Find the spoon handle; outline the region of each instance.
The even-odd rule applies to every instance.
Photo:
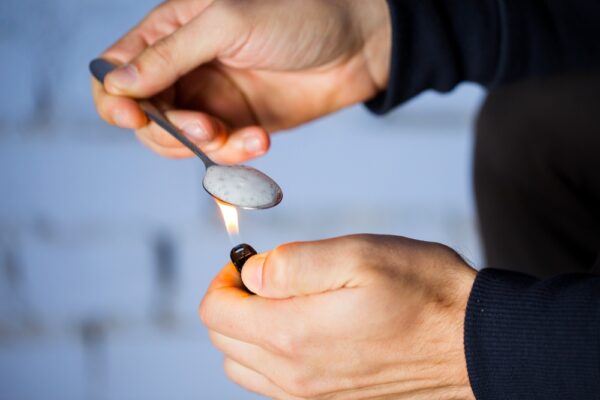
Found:
[[[190,150],[204,162],[206,168],[216,164],[210,159],[210,158],[185,136],[181,133],[179,129],[173,125],[159,109],[149,100],[138,100],[138,103],[148,118],[157,124]],[[117,67],[117,66],[106,60],[98,58],[93,60],[90,64],[89,68],[92,74],[100,83],[104,83],[105,76]]]

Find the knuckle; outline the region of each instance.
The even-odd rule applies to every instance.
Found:
[[[103,99],[99,99],[96,104],[96,108],[99,115],[102,119],[111,124],[113,123],[112,118],[109,111],[105,100],[104,102]]]
[[[308,323],[296,321],[297,322],[286,323],[285,328],[275,328],[266,343],[270,351],[291,361],[301,364],[305,362],[308,354],[313,348],[314,343],[318,342],[322,339],[318,331]]]
[[[225,345],[223,339],[219,334],[214,331],[209,330],[208,334],[210,342],[211,342],[214,347],[218,350],[222,352],[225,352]]]
[[[301,348],[300,344],[299,336],[295,332],[293,333],[286,331],[284,331],[271,335],[270,346],[274,352],[281,355],[286,357],[293,358],[297,357]]]
[[[344,244],[345,248],[345,253],[349,255],[347,258],[351,262],[353,267],[363,267],[365,263],[372,259],[373,247],[374,245],[372,237],[367,235],[355,235],[344,238],[346,239]]]
[[[307,374],[306,374],[302,368],[298,368],[291,371],[282,383],[284,390],[289,394],[297,398],[308,399],[319,397],[319,393],[314,386],[314,380]]]
[[[462,260],[462,258],[456,250],[449,246],[439,243],[432,243],[432,248],[433,246],[432,252],[437,255],[441,259],[445,259]]]
[[[271,256],[274,262],[281,262],[287,259],[290,255],[292,249],[294,245],[293,243],[286,243],[288,244],[284,244],[277,246],[274,250],[273,248]]]
[[[97,112],[100,117],[107,122],[112,123],[112,118],[111,113],[109,108],[110,104],[110,99],[107,95],[103,94],[98,94],[94,99]]]
[[[152,63],[167,66],[171,66],[175,61],[175,47],[171,36],[166,36],[158,41],[151,47],[148,49],[149,53],[148,54],[151,58]]]
[[[199,317],[202,322],[205,326],[210,326],[212,321],[211,322],[211,318],[210,303],[209,298],[208,296],[203,299],[198,308],[198,311]]]
[[[234,365],[233,361],[228,358],[225,358],[223,362],[223,368],[224,372],[228,378],[232,381],[236,383],[238,383],[238,377],[237,370]]]

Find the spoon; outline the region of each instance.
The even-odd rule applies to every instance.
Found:
[[[211,196],[222,203],[245,209],[265,209],[273,207],[281,202],[283,195],[282,190],[275,181],[257,169],[242,165],[229,166],[217,164],[213,161],[173,125],[159,108],[153,104],[149,98],[144,100],[138,100],[138,103],[148,118],[156,123],[195,154],[199,158],[203,161],[206,169],[203,181],[203,187]],[[96,59],[91,62],[89,67],[92,74],[103,85],[105,76],[117,67],[117,66],[104,59]]]

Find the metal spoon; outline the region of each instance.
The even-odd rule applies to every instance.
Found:
[[[212,196],[220,202],[245,209],[265,209],[273,207],[281,202],[283,194],[277,183],[265,174],[254,168],[242,165],[228,166],[218,164],[213,161],[174,126],[158,108],[148,99],[138,101],[139,105],[149,119],[156,123],[190,150],[203,161],[206,168],[203,184],[204,189]],[[89,67],[92,74],[100,83],[104,83],[104,77],[117,66],[103,59],[96,59],[91,62]]]

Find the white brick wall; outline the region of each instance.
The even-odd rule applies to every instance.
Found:
[[[227,382],[222,372],[220,355],[210,347],[204,328],[198,323],[195,310],[210,280],[226,261],[231,246],[213,204],[200,187],[201,164],[196,160],[176,161],[161,159],[139,146],[130,133],[105,126],[95,114],[90,97],[87,62],[142,16],[155,1],[57,1],[11,0],[0,3],[0,51],[8,61],[0,64],[3,89],[0,93],[0,384],[0,400],[43,399],[246,399],[257,398]],[[243,212],[241,239],[264,251],[285,241],[314,239],[356,232],[392,233],[452,244],[473,261],[479,261],[470,190],[470,125],[482,92],[468,85],[450,96],[425,95],[385,118],[372,117],[360,106],[275,137],[272,153],[255,163],[279,181],[286,195],[281,206],[269,212]]]

